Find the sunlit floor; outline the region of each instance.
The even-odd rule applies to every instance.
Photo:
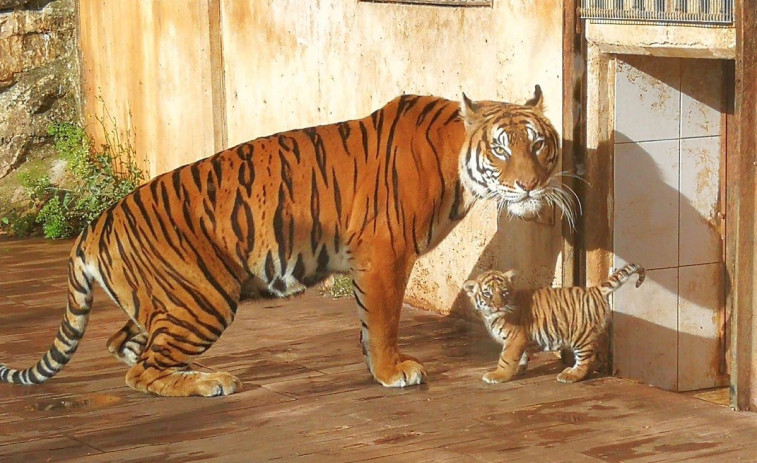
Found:
[[[406,352],[422,359],[429,373],[428,384],[404,389],[383,389],[366,372],[358,342],[358,324],[353,300],[328,298],[312,291],[297,299],[246,303],[240,307],[237,319],[216,345],[198,361],[205,368],[232,371],[246,384],[241,392],[225,398],[166,399],[134,392],[123,383],[126,369],[104,350],[105,339],[124,323],[124,316],[98,291],[90,327],[75,358],[62,373],[43,385],[30,387],[0,385],[0,461],[159,462],[364,461],[403,462],[431,461],[440,462],[757,462],[757,414],[739,413],[688,395],[670,393],[622,379],[597,376],[581,383],[566,385],[554,381],[561,367],[553,354],[538,354],[526,374],[509,384],[492,386],[482,382],[479,377],[496,363],[499,347],[490,340],[479,324],[406,308],[401,325],[401,344]],[[16,241],[0,239],[0,360],[15,366],[30,366],[48,348],[56,332],[64,306],[65,268],[70,242]]]

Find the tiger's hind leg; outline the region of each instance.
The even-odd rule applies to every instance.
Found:
[[[118,360],[131,366],[135,365],[144,350],[147,340],[147,333],[132,320],[130,319],[123,327],[108,339],[106,346],[109,352]]]
[[[126,383],[135,390],[166,396],[203,396],[208,397],[230,395],[241,388],[241,381],[231,374],[224,372],[200,372],[191,370],[191,358],[207,350],[217,339],[225,327],[203,325],[189,330],[183,324],[173,323],[166,314],[153,321],[145,348],[135,365],[127,372]]]
[[[557,381],[564,383],[571,383],[583,380],[588,374],[592,372],[597,363],[597,346],[595,341],[591,341],[588,345],[574,348],[575,364],[571,367],[565,368],[557,377]]]

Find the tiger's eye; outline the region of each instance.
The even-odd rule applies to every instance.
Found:
[[[504,147],[498,146],[494,146],[492,149],[493,153],[499,157],[503,158],[507,156],[507,152]]]

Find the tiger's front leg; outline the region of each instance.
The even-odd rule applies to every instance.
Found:
[[[398,259],[393,255],[391,260],[380,260],[380,253],[374,252],[374,257],[353,271],[354,292],[361,324],[361,340],[367,366],[376,381],[387,387],[402,387],[419,384],[425,381],[426,371],[418,360],[410,356],[400,353],[398,345],[398,335],[400,315],[405,289],[413,261]]]
[[[499,358],[497,368],[483,375],[482,380],[490,384],[502,383],[510,381],[515,375],[525,370],[526,365],[523,364],[524,355],[527,363],[527,357],[525,351],[528,339],[521,329],[514,328],[508,335],[503,344],[503,348]]]

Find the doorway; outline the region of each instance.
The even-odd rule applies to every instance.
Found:
[[[616,57],[614,99],[612,225],[613,265],[616,269],[631,261],[647,268],[647,280],[639,289],[630,288],[615,292],[613,300],[613,365],[617,374],[669,390],[688,391],[727,385],[724,241],[726,230],[724,215],[725,205],[726,113],[734,91],[727,86],[729,62],[725,60],[668,58],[632,55]]]

